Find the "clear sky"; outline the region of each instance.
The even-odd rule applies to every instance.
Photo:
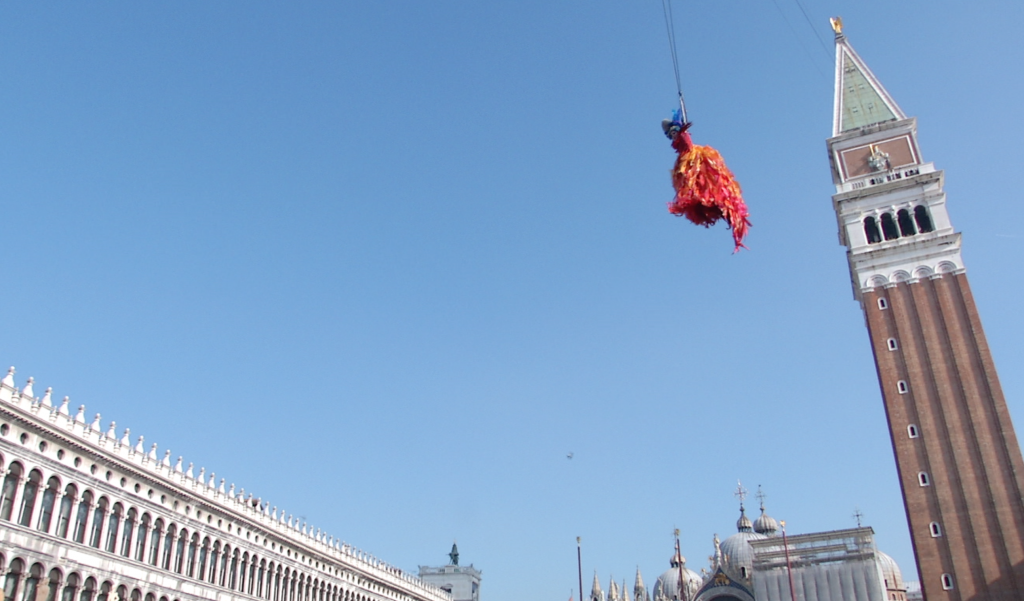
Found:
[[[454,538],[465,562],[482,569],[484,601],[567,598],[576,581],[575,536],[583,537],[584,580],[632,579],[638,565],[650,586],[668,566],[675,526],[691,568],[705,566],[713,535],[735,532],[737,479],[768,494],[768,510],[796,533],[850,527],[857,508],[911,581],[916,573],[868,339],[837,238],[827,153],[834,85],[830,15],[843,15],[849,40],[918,127],[924,157],[946,171],[949,206],[1011,411],[1024,428],[1024,383],[1019,191],[1024,4],[1018,2],[802,1],[815,32],[794,0],[674,3],[684,83],[696,143],[715,145],[743,184],[753,223],[747,250],[734,255],[724,226],[705,231],[667,213],[673,153],[658,124],[674,108],[675,90],[660,1],[433,2],[7,2],[0,4],[0,216],[3,234],[0,360],[38,383],[137,434],[404,570],[445,563]]]

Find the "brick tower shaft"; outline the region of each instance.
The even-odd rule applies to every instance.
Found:
[[[833,135],[828,141],[836,193],[833,197],[841,241],[847,248],[854,294],[864,311],[889,427],[922,588],[927,601],[1007,601],[1024,599],[1024,463],[960,254],[960,234],[953,230],[946,208],[942,172],[920,159],[916,119],[907,118],[836,27],[836,92]]]

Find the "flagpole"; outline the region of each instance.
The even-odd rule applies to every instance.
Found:
[[[787,567],[788,576],[792,601],[796,601],[794,582],[791,563],[785,526],[785,522],[784,520],[780,522],[781,526]]]
[[[578,572],[579,586],[579,590],[580,594],[579,601],[583,601],[582,586],[581,556],[581,538],[576,536],[577,546]]]
[[[675,559],[678,564],[679,600],[688,601],[688,592],[686,583],[684,583],[681,550],[679,540],[679,530],[678,528],[674,530],[676,559]]]

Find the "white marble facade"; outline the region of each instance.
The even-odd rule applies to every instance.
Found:
[[[449,593],[296,520],[209,474],[157,450],[156,444],[146,446],[141,435],[133,444],[126,429],[119,437],[112,421],[104,430],[99,415],[87,421],[84,406],[70,412],[68,399],[53,404],[49,389],[40,397],[34,396],[32,378],[20,391],[15,387],[13,367],[0,384],[0,463],[5,471],[0,493],[0,573],[4,584],[2,601],[160,601],[264,599],[268,601],[452,601]]]

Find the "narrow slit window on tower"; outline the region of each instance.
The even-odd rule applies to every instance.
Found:
[[[938,522],[931,522],[929,527],[930,531],[931,537],[936,538],[942,536],[942,532],[941,527]]]
[[[931,482],[929,477],[927,473],[922,471],[918,475],[919,485],[923,487],[930,486]]]
[[[867,216],[864,220],[865,233],[869,244],[872,244],[881,242],[881,233],[878,226],[877,221],[873,216]]]
[[[906,394],[909,390],[906,382],[902,380],[897,382],[897,389],[900,394]]]
[[[895,338],[889,338],[887,341],[887,346],[888,350],[893,351],[897,350],[898,346],[897,342]]]
[[[885,240],[894,240],[900,237],[897,225],[891,213],[883,213],[881,217],[881,225]]]
[[[887,300],[883,297],[882,297],[878,299],[878,306],[880,310],[884,310],[888,308],[888,304]]]
[[[942,588],[945,590],[951,590],[954,588],[953,584],[953,580],[951,575],[947,573],[943,573],[941,577]]]
[[[919,205],[914,208],[914,217],[918,227],[918,230],[923,233],[933,232],[934,228],[933,224],[926,206],[922,205]]]
[[[914,220],[907,209],[900,209],[897,214],[897,219],[901,235],[905,237],[915,235],[917,231],[914,224]]]
[[[911,424],[907,426],[908,438],[918,438],[920,434],[918,428],[915,424]]]

